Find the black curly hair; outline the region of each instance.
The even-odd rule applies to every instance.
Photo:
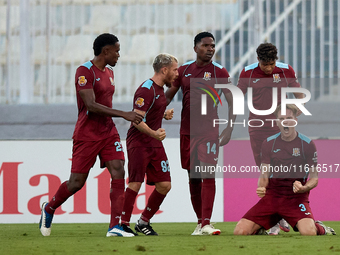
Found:
[[[103,47],[107,45],[115,45],[117,41],[118,42],[119,42],[118,38],[115,35],[107,33],[104,33],[100,35],[94,40],[93,47],[95,57],[96,56],[100,55],[101,52]]]
[[[209,32],[201,32],[195,36],[194,41],[194,46],[198,45],[196,44],[200,42],[201,42],[202,39],[206,37],[211,37],[215,42],[215,39],[213,35]]]
[[[276,46],[270,43],[263,43],[259,45],[256,51],[257,53],[258,58],[260,61],[269,62],[274,61],[278,59],[278,55],[277,57],[278,52]]]

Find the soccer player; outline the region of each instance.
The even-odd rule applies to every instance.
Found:
[[[108,231],[106,236],[134,236],[130,233],[126,233],[119,224],[119,219],[123,205],[123,198],[125,185],[124,178],[124,153],[118,132],[113,122],[112,117],[121,117],[137,125],[141,122],[143,117],[134,111],[128,112],[112,109],[112,98],[115,90],[114,75],[113,71],[110,66],[115,66],[120,56],[120,44],[118,38],[114,35],[106,33],[99,35],[93,42],[94,58],[78,67],[75,76],[75,82],[78,111],[78,117],[73,136],[73,148],[71,174],[68,181],[61,184],[58,190],[51,200],[42,204],[39,227],[43,236],[49,236],[51,232],[51,224],[55,210],[60,206],[71,196],[81,189],[85,183],[90,170],[95,163],[97,155],[99,156],[102,168],[106,167],[111,175],[111,189],[110,193],[111,209],[111,219]]]
[[[194,50],[196,54],[196,60],[185,63],[179,69],[179,76],[172,85],[166,92],[167,103],[169,104],[179,89],[181,88],[183,92],[180,134],[180,151],[182,168],[187,170],[189,175],[189,186],[192,205],[197,217],[197,226],[191,235],[220,235],[220,230],[213,227],[210,223],[215,196],[215,179],[213,174],[196,173],[196,167],[215,167],[218,159],[219,146],[227,144],[231,138],[232,126],[228,125],[219,136],[218,126],[213,127],[213,120],[218,119],[217,110],[217,104],[213,101],[219,101],[219,94],[214,100],[209,96],[207,96],[207,115],[201,115],[201,96],[207,91],[216,97],[214,88],[216,83],[221,83],[225,84],[230,83],[230,78],[226,69],[222,66],[212,60],[215,52],[215,38],[210,32],[201,32],[194,37]],[[232,115],[232,97],[230,91],[223,89],[222,91],[228,102],[229,114],[229,124],[231,119],[235,120],[236,116]]]
[[[281,218],[285,218],[295,231],[299,231],[301,235],[336,235],[335,231],[331,228],[326,226],[320,221],[314,221],[313,215],[309,203],[309,194],[312,189],[316,187],[318,183],[317,160],[317,153],[315,145],[313,141],[304,135],[296,131],[298,108],[294,105],[288,104],[286,107],[286,114],[282,113],[281,106],[278,106],[275,112],[278,127],[280,132],[266,139],[262,145],[262,153],[261,174],[258,182],[257,195],[261,198],[258,203],[249,210],[237,224],[234,230],[234,235],[249,235],[259,233],[263,229],[268,229],[274,226]]]
[[[124,205],[121,220],[121,224],[127,232],[137,235],[130,227],[129,223],[136,198],[146,175],[148,185],[155,185],[155,188],[149,198],[146,206],[135,226],[135,230],[146,235],[159,235],[153,229],[150,224],[150,220],[158,210],[166,195],[170,191],[171,187],[170,169],[168,159],[163,146],[162,141],[166,136],[166,132],[161,126],[163,117],[170,120],[173,116],[173,109],[165,111],[167,106],[164,91],[164,85],[169,86],[178,77],[178,61],[174,56],[167,54],[159,54],[153,61],[154,74],[152,78],[142,83],[135,92],[133,104],[134,111],[143,116],[144,118],[140,124],[132,124],[127,135],[127,145],[128,159],[129,183],[125,193]]]
[[[278,88],[277,101],[277,105],[281,105],[281,88],[286,87],[301,87],[294,71],[290,65],[283,63],[277,61],[277,47],[270,43],[261,43],[256,50],[258,62],[245,67],[240,74],[238,84],[237,86],[246,94],[248,88],[252,88],[253,97],[252,98],[252,104],[256,110],[267,110],[271,108],[273,100],[272,92],[273,88]],[[279,131],[278,127],[270,121],[266,121],[266,119],[275,119],[274,114],[260,116],[250,112],[249,115],[249,120],[251,124],[248,128],[251,146],[256,165],[260,168],[261,162],[261,147],[262,143],[266,138],[275,134]],[[290,230],[289,226],[283,218],[279,224],[269,231],[272,234],[279,234],[280,228],[286,232]],[[302,98],[305,96],[301,93],[294,93],[295,98]],[[255,119],[261,120],[263,122],[254,120]]]

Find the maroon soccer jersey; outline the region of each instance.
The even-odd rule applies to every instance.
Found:
[[[173,84],[176,88],[181,88],[183,92],[180,135],[207,135],[207,132],[212,133],[216,133],[218,136],[218,124],[214,129],[213,124],[213,119],[218,119],[217,110],[217,105],[219,100],[217,95],[215,93],[220,90],[215,88],[214,84],[221,83],[230,83],[229,74],[225,68],[215,62],[212,62],[207,65],[202,67],[198,66],[195,61],[191,61],[184,64],[178,69],[179,75]],[[207,115],[201,115],[201,106],[202,102],[201,95],[206,93],[207,97]],[[214,101],[207,93],[207,90],[214,97]],[[193,128],[190,127],[190,121]]]
[[[252,102],[255,109],[258,110],[268,110],[271,108],[273,100],[273,93],[272,91],[274,87],[278,88],[277,95],[277,102],[279,106],[281,103],[281,87],[300,87],[300,85],[293,69],[290,65],[276,61],[276,65],[272,73],[268,75],[263,72],[259,67],[259,63],[255,63],[248,66],[243,69],[239,77],[238,86],[242,91],[245,95],[247,93],[248,87],[252,88],[253,92]],[[274,114],[263,116],[256,115],[251,112],[249,114],[249,119],[260,119],[264,121],[264,126],[260,128],[272,128],[272,121],[265,121],[265,119],[276,119]],[[249,132],[259,129],[258,127],[249,127]],[[253,122],[252,125],[254,126],[258,126],[262,123],[258,122],[258,123]]]
[[[262,163],[270,164],[272,170],[270,173],[269,183],[266,189],[266,194],[283,195],[291,196],[291,195],[304,197],[308,199],[309,192],[298,194],[293,193],[293,184],[295,180],[300,181],[303,186],[306,182],[309,174],[306,167],[317,166],[317,153],[315,145],[311,139],[300,133],[299,132],[293,141],[288,142],[281,140],[281,133],[277,134],[269,137],[263,142],[262,149]]]
[[[95,96],[95,101],[100,104],[112,108],[112,98],[115,90],[114,77],[113,71],[105,66],[105,71],[98,69],[90,60],[77,68],[75,77],[75,81],[78,111],[78,118],[73,135],[73,139],[83,141],[94,141],[101,140],[118,133],[111,117],[102,116],[92,112],[88,112],[86,107],[79,93],[80,90],[87,89],[93,89]]]
[[[162,121],[163,117],[166,107],[166,100],[164,92],[164,88],[157,85],[153,80],[149,79],[139,86],[135,93],[134,97],[134,101],[133,108],[138,110],[145,111],[144,121],[152,130],[156,130],[161,128]],[[129,149],[135,147],[163,147],[162,142],[156,139],[151,137],[146,134],[141,132],[136,128],[132,125],[131,125],[127,135],[127,148]]]

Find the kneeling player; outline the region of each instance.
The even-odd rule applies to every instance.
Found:
[[[282,218],[286,219],[291,226],[302,235],[336,235],[335,231],[331,228],[326,226],[320,221],[315,221],[309,204],[309,191],[318,185],[318,173],[316,169],[317,163],[317,153],[315,145],[312,140],[295,130],[295,126],[297,122],[296,116],[298,109],[295,105],[287,105],[286,110],[286,115],[282,115],[280,106],[276,109],[275,114],[278,120],[277,123],[281,132],[266,139],[263,143],[262,148],[261,175],[258,182],[257,195],[261,198],[258,203],[249,210],[237,224],[234,231],[234,235],[241,235],[262,234],[267,232],[263,231],[272,227]],[[288,169],[303,169],[303,171],[290,171],[285,171]]]

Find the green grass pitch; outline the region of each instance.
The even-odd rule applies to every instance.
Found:
[[[302,255],[317,254],[340,254],[340,222],[323,222],[334,228],[338,235],[334,236],[323,236],[303,237],[291,230],[288,234],[281,231],[280,236],[233,236],[233,230],[235,226],[236,222],[226,222],[222,223],[218,223],[214,226],[222,230],[221,236],[190,236],[196,225],[195,223],[156,223],[152,224],[153,228],[158,232],[159,236],[140,236],[130,238],[116,237],[105,237],[108,224],[52,224],[52,235],[48,237],[42,237],[38,228],[38,224],[0,224],[0,254],[9,255],[32,254],[36,255],[45,254],[70,254],[74,255],[93,254],[173,254],[177,255],[186,254],[257,254],[261,255],[274,254],[298,254]]]

